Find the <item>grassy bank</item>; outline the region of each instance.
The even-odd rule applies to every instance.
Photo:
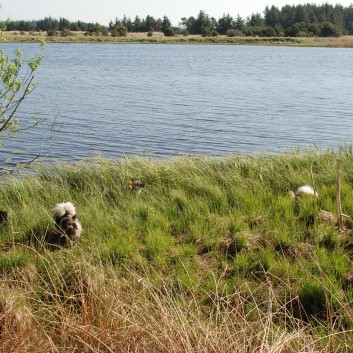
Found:
[[[343,214],[353,216],[353,154],[350,148],[335,152],[295,152],[283,155],[233,156],[215,159],[191,157],[182,157],[168,160],[132,159],[116,162],[106,160],[86,161],[76,165],[38,166],[35,174],[19,177],[3,177],[0,193],[0,208],[9,211],[9,220],[1,226],[0,343],[3,351],[29,352],[295,352],[348,352],[353,350],[353,315],[352,222],[346,218],[344,231],[338,231],[335,222],[336,174],[336,160],[340,160],[341,169]],[[54,244],[55,230],[51,215],[52,206],[64,200],[74,201],[84,231],[76,245],[59,247]],[[319,198],[309,196],[293,199],[287,191],[311,182],[310,170],[311,164]],[[135,195],[127,187],[129,180],[135,176],[146,183],[143,192]]]
[[[282,37],[228,37],[223,35],[215,37],[203,37],[197,35],[166,37],[161,32],[155,32],[152,37],[148,37],[146,33],[130,33],[125,37],[95,36],[87,36],[80,32],[64,37],[58,36],[48,37],[45,32],[24,32],[15,31],[11,32],[3,32],[4,36],[8,42],[38,42],[44,39],[46,42],[65,43],[125,43],[164,44],[218,44],[241,45],[272,45],[276,46],[281,45],[291,46],[328,47],[353,48],[353,36],[345,36],[337,38],[304,38]]]

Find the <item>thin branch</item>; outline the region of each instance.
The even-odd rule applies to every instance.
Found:
[[[2,115],[3,115],[10,111],[11,111],[19,104],[22,97],[19,97],[21,98],[15,100],[14,97],[11,97],[11,101],[9,97],[9,99],[7,103],[2,106],[1,116]],[[27,93],[26,91],[26,97],[30,92],[29,90]]]
[[[13,118],[13,117],[22,101],[24,100],[27,95],[29,91],[29,85],[30,87],[32,80],[35,78],[33,77],[32,77],[27,86],[22,96],[18,101],[16,106],[14,108],[10,115],[0,128],[0,132],[1,132],[6,129],[6,128],[10,122]]]
[[[314,192],[315,197],[317,195],[316,190],[314,179],[313,170],[313,161],[311,161],[310,171],[311,177],[312,185]]]
[[[5,172],[9,172],[7,173],[12,174],[19,171],[20,170],[30,168],[33,163],[39,159],[43,157],[43,150],[50,140],[52,140],[55,134],[56,133],[60,131],[62,124],[57,124],[57,116],[56,116],[51,126],[50,135],[46,140],[42,142],[39,153],[36,155],[30,160],[23,163],[15,168],[4,167],[0,167],[0,171]],[[55,128],[59,126],[59,128]]]
[[[337,213],[337,225],[339,230],[341,231],[343,228],[343,217],[342,212],[341,193],[340,175],[339,166],[339,160],[337,160],[337,191],[336,195]]]
[[[4,98],[11,90],[9,87],[4,93],[0,95],[0,99]]]
[[[20,87],[14,92],[13,96],[15,96],[18,91],[25,85],[28,80],[29,77],[31,77],[32,73],[30,69],[27,69],[27,71],[24,77],[23,81]],[[22,64],[17,66],[17,69],[10,82],[12,83],[16,81],[19,75],[22,65]],[[1,93],[0,99],[4,98],[5,97],[7,93],[11,91],[11,90],[10,86],[2,95]]]

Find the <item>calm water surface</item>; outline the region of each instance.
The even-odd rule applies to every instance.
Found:
[[[0,151],[1,163],[10,155],[13,163],[25,155],[29,158],[38,151],[42,141],[50,135],[50,124],[56,119],[62,126],[46,148],[47,160],[66,160],[71,161],[99,154],[118,159],[125,154],[153,155],[163,157],[187,153],[215,155],[238,152],[281,151],[295,147],[312,147],[315,143],[319,148],[336,147],[341,143],[352,143],[353,119],[353,49],[234,46],[168,45],[48,44],[43,64],[35,76],[39,85],[22,107],[22,117],[27,118],[33,113],[48,120],[42,127],[22,135]],[[27,56],[39,54],[39,44],[2,44],[8,52],[20,47]]]

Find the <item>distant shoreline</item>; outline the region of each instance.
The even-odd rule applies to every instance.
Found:
[[[235,37],[229,37],[222,35],[214,37],[203,37],[199,35],[193,35],[185,36],[179,35],[171,37],[166,37],[160,32],[156,32],[150,37],[145,33],[130,33],[125,37],[97,36],[86,36],[82,31],[66,37],[55,36],[57,37],[46,36],[46,32],[21,32],[17,31],[9,32],[2,32],[7,43],[34,43],[44,40],[48,43],[88,43],[133,44],[196,44],[231,45],[259,45],[282,46],[311,47],[348,48],[353,48],[353,36],[331,37]]]

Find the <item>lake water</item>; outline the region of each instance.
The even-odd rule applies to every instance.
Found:
[[[62,125],[45,150],[46,160],[62,160],[73,161],[99,154],[118,159],[125,154],[150,155],[164,157],[185,154],[197,154],[218,155],[243,152],[254,153],[261,151],[282,151],[297,147],[335,148],[341,143],[352,143],[353,121],[353,49],[345,49],[243,46],[84,44],[47,44],[44,62],[35,76],[38,86],[21,108],[21,116],[26,119],[33,113],[48,120],[43,126],[21,135],[0,150],[0,164],[9,156],[13,164],[24,157],[28,158],[37,153],[42,141],[50,136],[50,125],[55,120]],[[8,53],[19,47],[28,57],[39,53],[39,44],[1,44]]]

